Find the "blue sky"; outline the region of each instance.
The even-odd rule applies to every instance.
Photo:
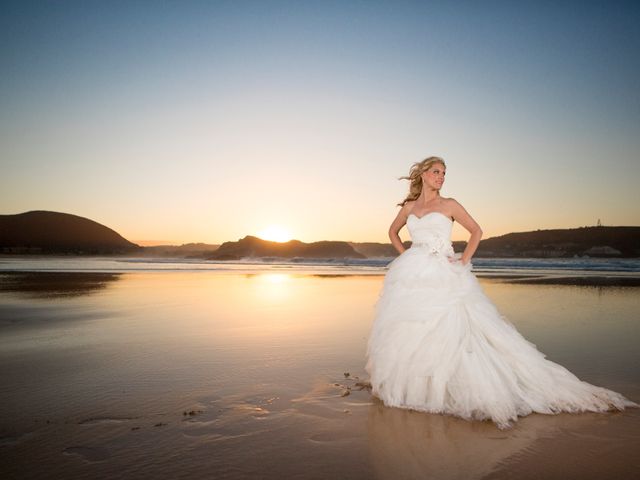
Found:
[[[0,21],[0,107],[1,214],[38,209],[64,211],[92,218],[135,240],[222,242],[279,225],[301,240],[387,241],[386,232],[407,185],[397,180],[416,161],[431,155],[444,156],[449,168],[443,195],[457,198],[481,224],[487,237],[513,231],[593,225],[599,217],[607,225],[640,225],[637,184],[640,179],[640,7],[631,2],[19,2],[5,5]]]

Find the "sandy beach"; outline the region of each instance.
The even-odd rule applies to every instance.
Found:
[[[423,478],[446,479],[631,478],[639,472],[640,410],[595,414],[529,415],[509,430],[500,430],[488,422],[475,422],[384,407],[363,386],[366,342],[383,275],[344,275],[173,271],[114,273],[0,273],[0,471],[3,478],[310,478]],[[583,380],[621,392],[633,401],[640,402],[640,296],[635,282],[565,280],[551,283],[520,278],[482,278],[482,286],[504,315],[549,358],[565,366]]]

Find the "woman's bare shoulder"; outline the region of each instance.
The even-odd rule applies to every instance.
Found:
[[[454,198],[450,197],[441,197],[441,199],[445,206],[450,207],[448,206],[452,206],[459,205],[459,204]]]
[[[402,205],[399,211],[398,211],[396,219],[401,219],[405,221],[412,210],[413,204],[414,206],[415,201],[408,201],[403,205]]]
[[[443,198],[444,206],[444,210],[448,211],[452,216],[459,214],[461,210],[465,210],[462,206],[458,201],[453,198]]]
[[[400,211],[406,214],[408,214],[412,209],[415,203],[415,200],[409,200],[402,206]]]

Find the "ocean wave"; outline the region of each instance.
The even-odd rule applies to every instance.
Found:
[[[212,261],[189,258],[132,258],[86,257],[6,257],[0,260],[0,271],[71,271],[112,272],[173,270],[188,271],[219,270],[223,271],[298,270],[309,270],[349,272],[356,273],[384,273],[387,265],[396,257],[359,259],[353,258],[297,258],[285,259],[276,257],[246,258],[235,261]],[[593,273],[602,272],[640,273],[640,259],[621,259],[581,258],[559,259],[513,258],[473,258],[473,270],[480,273],[519,272],[589,272]]]

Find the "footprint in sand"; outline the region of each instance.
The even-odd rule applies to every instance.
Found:
[[[63,454],[68,455],[74,455],[79,457],[86,461],[91,463],[100,462],[106,460],[111,456],[108,450],[104,448],[98,447],[76,446],[71,446],[73,447],[68,447],[63,450]]]
[[[110,423],[120,423],[133,420],[137,417],[91,417],[78,422],[79,425],[92,425]]]
[[[34,432],[26,432],[28,433],[23,433],[15,435],[11,435],[0,437],[0,446],[13,446],[18,444],[22,441],[32,436]]]

